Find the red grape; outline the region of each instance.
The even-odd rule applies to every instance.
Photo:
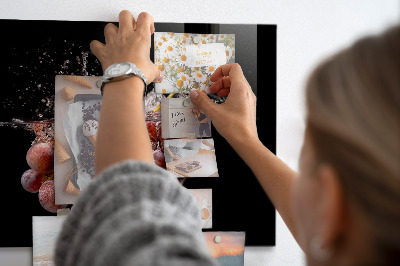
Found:
[[[25,171],[22,176],[21,179],[21,183],[24,189],[29,192],[33,193],[37,193],[39,190],[45,178],[45,175],[36,171],[32,169],[28,169],[30,170]]]
[[[49,181],[44,182],[40,188],[39,191],[39,201],[42,207],[46,210],[50,212],[55,213],[57,212],[57,209],[62,209],[67,207],[67,205],[56,205],[55,202],[54,181],[52,180],[47,180]]]
[[[156,122],[154,121],[146,121],[146,125],[150,139],[153,151],[157,149],[157,135]]]
[[[164,154],[160,149],[158,149],[153,152],[153,156],[155,164],[160,167],[166,169],[166,164]]]
[[[28,164],[32,169],[37,171],[41,173],[48,173],[53,171],[54,161],[54,149],[53,145],[46,143],[38,143],[31,146],[27,153],[26,158]]]

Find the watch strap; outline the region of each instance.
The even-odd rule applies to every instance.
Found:
[[[133,76],[137,76],[141,78],[144,83],[144,90],[146,90],[147,84],[148,86],[147,80],[144,74],[134,63],[126,62],[127,63],[131,66],[130,67],[131,72],[127,74],[122,75],[117,77],[108,77],[107,75],[103,75],[102,79],[97,81],[96,84],[97,87],[100,88],[101,92],[101,95],[103,95],[103,91],[105,83],[108,83],[114,81],[119,81]],[[109,66],[110,67],[113,65]]]

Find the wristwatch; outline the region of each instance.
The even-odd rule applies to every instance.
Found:
[[[103,95],[103,92],[104,84],[109,82],[122,80],[133,76],[137,76],[141,78],[143,80],[145,88],[146,90],[147,84],[147,80],[145,76],[141,70],[134,64],[129,62],[119,62],[121,63],[116,63],[111,65],[106,69],[102,78],[102,79],[97,81],[96,83],[97,87],[101,89],[101,95]]]

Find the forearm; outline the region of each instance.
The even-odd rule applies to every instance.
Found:
[[[96,175],[109,166],[121,161],[131,159],[150,162],[154,162],[148,134],[146,129],[143,111],[143,92],[144,88],[143,81],[138,77],[132,77],[122,81],[114,82],[105,85],[99,126],[96,153]]]
[[[297,239],[295,227],[293,219],[292,205],[292,201],[291,197],[293,184],[296,177],[296,173],[264,146],[258,138],[241,138],[241,140],[230,143],[235,150],[239,155],[251,169],[257,178],[259,182],[275,207],[294,236]]]
[[[166,149],[165,147],[165,150],[171,157],[175,155],[171,152],[171,151],[169,147],[169,145]]]

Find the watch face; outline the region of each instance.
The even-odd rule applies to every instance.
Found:
[[[128,63],[122,62],[123,63],[119,63],[111,65],[107,70],[106,73],[107,76],[114,77],[120,76],[126,74],[127,74],[128,70],[130,69],[130,65]]]

